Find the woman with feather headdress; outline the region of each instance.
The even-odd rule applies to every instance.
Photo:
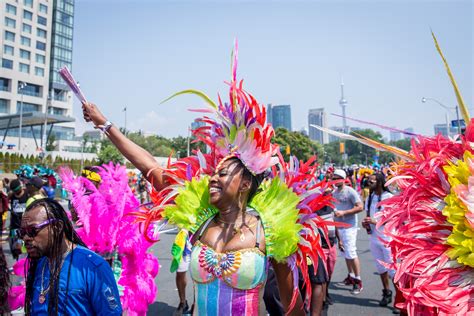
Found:
[[[296,182],[289,186],[287,175],[275,167],[278,162],[278,146],[270,142],[274,132],[272,127],[266,123],[265,107],[259,104],[252,95],[243,90],[242,83],[236,80],[237,52],[234,54],[228,104],[219,99],[218,106],[202,92],[191,90],[182,91],[173,96],[186,93],[196,94],[204,99],[211,107],[198,112],[216,114],[217,120],[206,116],[200,120],[207,124],[192,132],[211,149],[210,154],[203,154],[198,151],[193,156],[181,159],[165,168],[160,168],[154,158],[146,151],[129,140],[113,124],[109,122],[94,104],[85,102],[82,93],[84,118],[102,130],[129,161],[143,173],[152,184],[154,189],[151,195],[154,207],[147,211],[134,213],[145,225],[145,232],[159,221],[166,221],[190,232],[192,244],[190,269],[195,288],[195,313],[199,315],[247,315],[266,314],[262,296],[269,260],[275,269],[283,305],[288,315],[304,314],[302,300],[298,290],[298,266],[308,283],[307,257],[316,264],[319,256],[324,256],[319,240],[318,228],[325,225],[313,212],[329,202],[328,197],[322,196],[322,190],[316,186],[310,190],[299,190],[300,186],[308,181],[309,175],[299,175]],[[174,253],[173,260],[179,262],[182,250]],[[311,296],[311,287],[307,286],[306,299]],[[266,173],[273,168],[273,177],[266,177]]]

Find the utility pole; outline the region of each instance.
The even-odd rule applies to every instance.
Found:
[[[19,90],[21,95],[20,108],[20,114],[19,129],[19,133],[18,148],[20,154],[21,152],[21,148],[22,132],[23,114],[23,89],[28,85],[24,82],[19,81]]]

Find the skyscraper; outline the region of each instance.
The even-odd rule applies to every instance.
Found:
[[[69,89],[58,75],[57,70],[64,65],[71,68],[72,60],[72,49],[74,0],[0,0],[0,44],[1,48],[0,83],[0,119],[3,123],[0,127],[2,135],[7,130],[7,142],[16,143],[20,135],[24,140],[19,150],[31,153],[46,146],[46,134],[53,134],[61,147],[69,147],[74,143],[75,127],[72,116],[73,101]],[[19,126],[23,127],[20,134]]]
[[[433,126],[435,135],[441,134],[442,135],[445,137],[447,137],[447,128],[445,123],[443,124],[436,124]],[[457,128],[455,127],[450,126],[450,135],[455,135],[457,132]]]
[[[394,131],[390,131],[390,141],[397,141],[402,139],[402,134],[399,132]]]
[[[323,133],[323,132],[311,126],[311,124],[320,126],[325,127],[327,126],[327,117],[326,113],[323,108],[318,108],[316,109],[310,109],[308,115],[308,127],[310,140],[311,139],[318,142],[324,144],[328,143],[328,137],[327,133]]]
[[[291,121],[291,105],[278,105],[272,106],[270,103],[267,107],[267,122],[272,124],[274,128],[282,127],[290,131],[292,130]]]
[[[411,127],[407,128],[404,129],[405,132],[414,133],[414,129]],[[415,136],[411,136],[407,134],[405,134],[404,136],[405,140],[407,138],[412,138]]]
[[[329,143],[338,141],[339,143],[340,139],[340,138],[336,136],[332,135],[329,135],[328,138]],[[344,132],[344,128],[342,127],[336,126],[332,126],[334,127],[330,127],[330,129],[335,131],[338,132]]]

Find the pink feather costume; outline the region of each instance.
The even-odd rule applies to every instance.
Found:
[[[130,315],[146,315],[149,305],[154,301],[157,291],[154,279],[159,269],[158,260],[147,251],[152,244],[146,240],[138,225],[134,223],[134,217],[128,214],[138,210],[139,204],[128,185],[128,177],[124,166],[116,165],[111,163],[100,166],[101,183],[97,189],[91,181],[83,177],[75,175],[70,169],[62,168],[59,173],[63,181],[63,186],[70,194],[71,201],[83,226],[76,231],[89,248],[108,259],[112,259],[117,254],[122,266],[118,284],[124,288],[121,298],[123,309]]]

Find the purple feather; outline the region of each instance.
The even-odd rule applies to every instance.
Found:
[[[186,179],[189,181],[193,180],[192,179],[192,171],[191,164],[188,164],[186,168]]]
[[[346,116],[345,118],[353,121],[365,124],[376,126],[387,130],[401,133],[412,136],[421,136],[418,134],[414,133],[398,129],[375,123],[358,119],[352,118]],[[344,116],[338,114],[332,113],[331,114],[331,115],[343,118]]]

